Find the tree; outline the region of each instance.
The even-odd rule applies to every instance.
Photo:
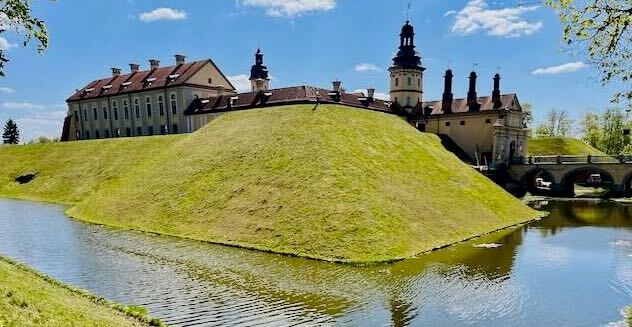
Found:
[[[623,89],[613,96],[613,102],[625,101],[628,107],[632,109],[632,1],[628,0],[545,0],[545,3],[558,13],[561,22],[563,26],[563,40],[569,50],[586,53],[591,64],[600,70],[601,82],[605,85],[615,81],[621,81]]]
[[[524,114],[524,126],[530,129],[533,127],[534,117],[533,110],[533,106],[529,103],[526,102],[522,104],[522,110]]]
[[[625,148],[630,144],[630,137],[627,131],[627,124],[625,116],[623,112],[620,108],[608,108],[604,114],[602,119],[603,123],[603,139],[601,143],[601,147],[599,149],[608,154],[615,155],[623,153]]]
[[[591,146],[595,148],[600,148],[603,140],[602,118],[598,114],[590,112],[583,115],[579,122],[580,128],[581,139]]]
[[[37,43],[37,50],[40,54],[48,47],[48,32],[45,23],[32,15],[30,7],[32,0],[0,0],[0,40],[5,32],[9,30],[22,37],[22,45],[27,46],[34,39]],[[6,49],[0,48],[0,76],[5,76],[4,71],[5,65],[9,60],[6,54]]]
[[[559,111],[555,109],[551,109],[547,115],[546,120],[540,123],[536,129],[536,137],[568,137],[571,132],[572,121],[568,118],[568,113],[564,110]]]
[[[59,142],[61,140],[58,138],[53,138],[45,136],[39,136],[39,137],[28,142],[28,144],[42,144]]]
[[[20,135],[17,124],[11,119],[9,119],[6,123],[4,128],[3,139],[3,143],[6,144],[18,144]]]

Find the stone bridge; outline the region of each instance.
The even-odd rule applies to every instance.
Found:
[[[533,194],[542,194],[558,196],[573,196],[575,185],[582,185],[596,187],[601,187],[609,191],[607,196],[612,197],[632,196],[632,156],[625,155],[613,156],[592,156],[548,156],[521,158],[514,160],[507,170],[510,179]],[[599,174],[599,179],[590,177]],[[538,181],[545,182],[538,185]]]

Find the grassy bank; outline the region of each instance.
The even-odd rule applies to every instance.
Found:
[[[578,139],[568,138],[530,138],[528,144],[527,153],[532,156],[563,155],[589,155],[602,156],[606,154]]]
[[[55,281],[24,266],[0,256],[0,326],[102,326],[106,327],[121,326],[150,326],[150,318],[142,317],[133,317],[121,306],[94,296],[82,291],[74,289]],[[152,325],[159,326],[159,322],[155,320]]]
[[[382,261],[408,257],[442,246],[537,217],[537,213],[467,166],[443,148],[435,135],[419,133],[399,117],[358,109],[324,104],[314,111],[312,105],[293,106],[227,113],[194,134],[179,136],[93,141],[46,145],[0,148],[0,160],[10,165],[0,166],[0,194],[16,197],[42,199],[71,204],[69,215],[91,222],[320,259],[349,262]],[[28,184],[18,185],[12,179],[27,172],[39,172],[37,178]]]

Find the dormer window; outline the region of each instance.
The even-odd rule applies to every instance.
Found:
[[[168,76],[170,80],[171,79],[174,80],[178,78],[180,75],[181,74],[173,74]]]
[[[107,85],[103,86],[104,91],[105,90],[110,90],[108,89],[112,88],[112,85]]]
[[[240,99],[239,98],[238,96],[234,96],[230,97],[230,106],[233,106],[236,100]]]
[[[157,80],[156,78],[147,78],[146,81],[147,83],[151,83]]]
[[[263,93],[266,97],[268,97],[272,96],[273,93],[271,91],[267,91]]]
[[[131,82],[127,81],[129,82],[123,82],[121,85],[124,87],[126,87],[132,84],[132,82]]]
[[[200,101],[202,102],[200,103],[205,104],[207,104],[211,101],[207,99],[205,99]]]
[[[87,88],[83,91],[86,93],[90,93],[94,91],[96,89],[94,88]]]

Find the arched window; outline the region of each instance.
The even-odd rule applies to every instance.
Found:
[[[163,97],[162,96],[158,96],[158,100],[159,112],[160,116],[164,116],[165,114],[163,99]]]
[[[412,85],[412,81],[411,77],[408,77],[407,80],[408,86],[411,86]]]
[[[134,105],[135,115],[137,119],[140,119],[140,112],[139,99],[137,98],[135,99],[134,100]]]
[[[176,94],[171,94],[170,96],[171,102],[171,106],[172,114],[175,115],[177,114],[177,107]]]
[[[152,98],[148,97],[146,99],[146,105],[147,117],[152,117],[152,110],[151,103],[151,99]]]
[[[118,106],[116,101],[113,101],[112,104],[114,120],[118,120]]]

